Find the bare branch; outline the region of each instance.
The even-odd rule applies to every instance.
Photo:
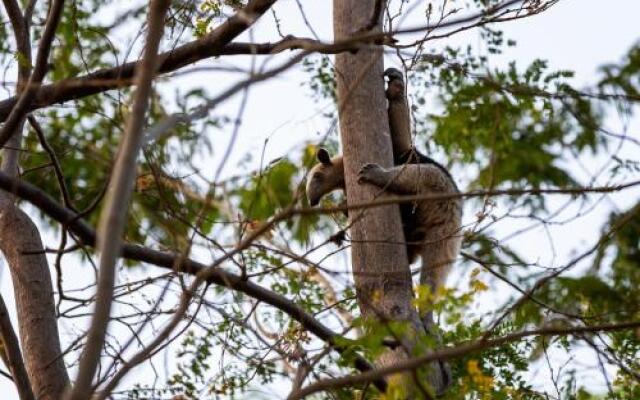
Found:
[[[121,237],[124,230],[135,174],[137,157],[143,142],[143,128],[146,121],[146,114],[154,76],[157,66],[156,60],[160,42],[163,32],[165,15],[170,5],[170,0],[153,0],[150,4],[147,39],[143,57],[140,67],[136,72],[136,88],[131,113],[119,149],[100,221],[97,248],[101,253],[95,307],[84,350],[80,360],[78,377],[68,398],[80,400],[90,398],[92,381],[99,361],[110,317],[115,277],[115,266],[121,250]]]
[[[23,90],[31,72],[31,50],[30,35],[28,27],[22,15],[19,4],[16,0],[2,0],[9,18],[13,31],[16,44],[18,60],[18,77],[17,92],[19,93]],[[1,170],[17,176],[18,170],[18,159],[19,155],[16,149],[20,147],[21,139],[20,135],[15,135],[7,144],[7,148],[3,149]],[[20,127],[17,131],[23,131]]]
[[[3,298],[0,295],[0,334],[4,351],[7,357],[8,365],[21,400],[35,400],[35,399],[23,360],[18,340],[10,320],[8,312]]]
[[[0,132],[0,149],[4,146],[14,134],[17,134],[18,128],[22,126],[23,119],[35,94],[47,71],[48,60],[52,42],[63,10],[64,0],[53,0],[42,36],[40,40],[34,68],[29,78],[26,88],[22,92],[17,102],[13,107]]]
[[[272,306],[282,311],[297,321],[307,330],[328,344],[337,351],[341,353],[347,349],[345,345],[335,343],[344,343],[348,341],[326,327],[310,314],[293,302],[278,294],[244,279],[240,276],[219,268],[209,273],[206,282],[241,292],[264,303]],[[0,187],[37,207],[51,218],[66,226],[86,245],[94,246],[96,241],[95,231],[76,213],[60,205],[57,201],[41,190],[30,184],[0,172]],[[195,275],[206,269],[207,266],[179,255],[155,250],[134,244],[123,244],[121,256],[128,259],[146,263],[170,270],[177,270],[191,275]],[[365,359],[357,355],[354,359],[354,366],[361,371],[367,371],[373,368],[371,364]],[[379,388],[384,388],[384,383],[378,382]]]
[[[466,29],[486,25],[496,21],[490,17],[523,0],[511,0],[489,10],[458,19],[442,22],[436,27],[425,25],[389,32],[366,31],[356,33],[345,38],[328,43],[312,39],[289,36],[275,43],[229,43],[246,28],[247,19],[236,15],[204,37],[158,55],[159,73],[172,72],[190,64],[212,57],[224,55],[268,55],[297,49],[326,54],[336,54],[346,52],[356,52],[360,49],[373,46],[393,45],[393,35],[406,34],[443,29],[471,23]],[[66,79],[54,84],[44,85],[39,87],[30,106],[29,111],[111,90],[132,85],[133,72],[140,61],[133,61],[118,67],[108,68],[77,78]],[[275,0],[253,0],[243,11],[245,15],[254,15],[253,22],[271,7]],[[0,101],[0,122],[5,120],[17,102],[16,96]]]
[[[289,60],[274,68],[263,73],[251,76],[247,79],[235,84],[218,95],[199,106],[195,110],[188,114],[179,113],[173,114],[165,118],[149,129],[147,131],[144,139],[146,144],[156,140],[172,128],[181,123],[189,123],[197,119],[205,117],[209,111],[225,100],[244,89],[255,83],[263,81],[275,76],[285,71],[300,62],[307,54],[307,52],[301,52]]]
[[[20,63],[19,67],[20,69],[20,74],[26,77],[30,70],[30,57],[31,59],[28,27],[25,23],[23,15],[17,0],[2,0],[13,30],[17,48],[19,53],[21,53],[26,63]]]
[[[41,145],[50,158],[56,177],[61,194],[64,207],[77,211],[73,205],[68,191],[66,185],[62,168],[55,152],[46,139],[46,138],[41,126],[33,116],[28,116],[29,123],[36,133]]]
[[[170,72],[200,60],[210,57],[223,54],[221,50],[249,27],[277,1],[275,0],[252,0],[245,8],[227,20],[220,26],[204,37],[167,52],[158,55],[158,73]],[[45,85],[38,88],[33,96],[29,111],[54,104],[103,92],[111,89],[133,85],[132,79],[137,66],[142,62],[138,61],[126,63],[121,66],[98,71],[82,77],[65,80],[55,84]],[[17,103],[17,99],[14,97],[0,102],[0,121],[4,121]],[[252,54],[255,46],[246,44],[229,46],[230,54],[238,54],[241,49],[243,54]],[[252,16],[249,20],[247,15]]]

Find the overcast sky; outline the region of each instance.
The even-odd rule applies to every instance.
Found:
[[[640,14],[640,0],[561,0],[558,5],[539,16],[500,25],[505,32],[506,37],[517,41],[517,46],[491,61],[494,66],[504,66],[507,61],[516,60],[518,65],[526,66],[535,58],[548,59],[552,68],[574,70],[577,74],[575,82],[581,85],[595,81],[597,68],[604,63],[617,62],[640,37],[638,18]],[[265,139],[270,138],[265,152],[267,160],[286,155],[305,140],[313,140],[326,132],[328,120],[319,116],[323,108],[311,98],[307,89],[301,86],[307,75],[293,69],[285,75],[251,89],[247,109],[231,161],[225,169],[225,173],[235,173],[234,165],[251,148],[255,156],[261,152]],[[587,221],[593,224],[589,229],[580,230],[573,227],[558,227],[556,234],[563,238],[561,253],[567,254],[580,244],[592,239],[606,213],[602,212]],[[331,35],[330,0],[302,1],[308,18],[321,38],[329,39]],[[295,0],[282,0],[276,8],[284,32],[311,37],[301,18]],[[200,86],[203,78],[207,76],[207,88],[213,94],[233,83],[234,75],[225,75],[224,79],[213,79],[204,73],[183,78],[180,84],[184,90],[190,83]],[[269,13],[254,33],[254,41],[278,40],[274,32],[265,32],[265,26],[272,26],[272,18]],[[438,43],[438,46],[479,42],[477,32],[469,32]],[[214,160],[218,160],[230,135],[230,130],[212,133],[220,136],[214,138],[215,151]],[[537,251],[545,235],[533,232],[530,240],[525,244],[514,244],[524,251]],[[12,303],[11,286],[6,273],[2,283],[2,291],[10,308]],[[216,111],[234,116],[238,106],[237,97]],[[611,201],[622,207],[634,199],[630,197],[626,199],[614,196]],[[48,232],[45,238],[51,248],[57,245],[56,237]],[[235,64],[240,57],[213,62],[217,65]],[[0,377],[0,389],[13,390],[4,378]],[[638,118],[631,125],[630,133],[637,137]],[[617,120],[611,118],[611,125],[616,126]],[[166,91],[176,87],[165,85]]]

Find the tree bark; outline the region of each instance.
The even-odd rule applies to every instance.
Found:
[[[348,204],[361,203],[372,200],[379,190],[370,185],[357,185],[357,173],[365,163],[377,163],[386,168],[393,166],[393,159],[386,105],[383,74],[383,55],[381,47],[360,50],[355,54],[340,54],[336,56],[336,70],[338,97],[340,101],[340,129],[343,151]],[[361,213],[350,213],[353,224],[351,228],[352,244],[352,265],[358,300],[363,316],[393,320],[410,320],[412,313],[411,301],[412,295],[412,285],[405,247],[399,239],[403,236],[399,210],[397,204],[369,209]],[[334,34],[336,40],[344,39],[361,27],[365,27],[369,23],[376,0],[334,0]],[[381,22],[374,29],[380,29]]]
[[[388,350],[377,361],[378,366],[386,366],[397,363],[408,358],[417,337],[424,334],[419,317],[413,305],[412,279],[408,262],[399,208],[396,204],[350,213],[352,265],[357,297],[361,313],[364,318],[376,320],[379,325],[388,322],[407,322],[409,329],[408,335],[399,338],[401,345],[394,350]],[[363,48],[354,54],[346,53],[338,54],[335,61],[339,108],[340,132],[343,150],[347,203],[354,204],[370,201],[381,192],[373,186],[358,184],[358,171],[367,163],[376,163],[386,168],[393,167],[393,154],[383,76],[383,48],[372,44],[370,48]],[[334,0],[334,35],[336,41],[345,39],[363,29],[382,30],[382,12],[375,13],[385,8],[383,0]],[[415,390],[419,387],[424,390],[423,384],[415,378],[419,375],[406,373],[390,377],[391,388],[401,389],[405,398],[414,398]],[[428,382],[436,392],[441,392],[444,387],[439,368],[433,368],[429,374]]]
[[[34,400],[35,398],[22,356],[18,339],[16,334],[3,298],[0,295],[0,336],[2,340],[3,349],[0,355],[10,371],[19,396],[21,400]]]
[[[353,54],[345,53],[336,56],[336,73],[339,104],[340,131],[343,149],[347,199],[349,205],[373,200],[379,190],[370,185],[358,185],[357,180],[358,171],[366,163],[377,163],[386,168],[393,166],[392,151],[384,88],[383,69],[383,55],[381,47],[372,47]],[[413,321],[417,316],[411,304],[412,296],[412,281],[405,248],[399,209],[397,204],[350,213],[352,265],[357,297],[362,316],[380,321]],[[336,40],[344,39],[361,28],[369,25],[374,11],[376,0],[334,0],[334,35]],[[378,360],[378,364],[390,364],[405,357],[401,351],[390,351]],[[381,30],[381,18],[378,19],[375,30]]]
[[[50,272],[38,229],[32,220],[15,204],[13,196],[8,192],[0,191],[0,250],[6,259],[12,277],[23,360],[30,382],[33,395],[39,399],[59,399],[68,385],[69,381],[61,350],[55,310],[54,299]],[[18,96],[22,93],[31,73],[31,52],[29,27],[16,0],[4,0],[3,4],[9,16],[17,49],[25,61],[18,63]],[[2,148],[2,160],[0,170],[12,177],[17,177],[24,118],[19,118],[7,141],[6,146]],[[18,381],[18,388],[21,398],[29,398],[29,389],[25,387],[24,377],[14,376]]]
[[[0,250],[6,258],[11,273],[17,310],[19,329],[25,364],[36,398],[41,399],[60,399],[68,383],[68,377],[61,353],[50,273],[38,229],[25,213],[17,207],[5,192],[0,198]]]

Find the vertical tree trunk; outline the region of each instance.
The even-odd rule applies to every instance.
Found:
[[[392,205],[350,213],[352,248],[352,266],[358,302],[363,317],[376,319],[382,323],[386,321],[407,321],[414,331],[401,339],[405,346],[385,353],[376,361],[380,365],[388,365],[408,357],[406,350],[410,351],[417,334],[423,334],[420,320],[412,304],[412,282],[398,205]],[[394,164],[383,77],[383,50],[381,46],[373,46],[353,54],[343,53],[336,56],[336,73],[339,104],[340,131],[343,150],[347,200],[348,205],[370,201],[380,190],[370,185],[358,185],[357,180],[358,171],[365,163],[376,163],[387,168]],[[345,39],[364,27],[370,28],[377,0],[334,0],[334,32],[335,40]],[[391,383],[404,391],[406,398],[414,398],[415,374],[392,377]],[[428,380],[431,387],[440,393],[444,386],[439,369],[433,368]],[[381,11],[373,30],[382,30]]]
[[[8,192],[0,191],[0,250],[6,259],[11,273],[19,328],[20,343],[24,362],[34,394],[37,399],[60,399],[69,381],[61,350],[56,317],[51,277],[48,264],[37,226],[15,203],[13,196]],[[9,16],[17,49],[23,60],[18,63],[18,94],[22,93],[31,73],[31,52],[29,26],[23,16],[17,1],[5,0],[3,4]],[[2,149],[2,159],[0,170],[13,177],[18,176],[19,158],[24,122],[23,117],[18,123],[10,138]]]
[[[384,89],[382,47],[359,50],[356,54],[344,53],[336,56],[336,70],[338,97],[340,105],[340,130],[343,149],[347,199],[348,205],[372,200],[379,190],[370,185],[359,185],[356,180],[359,169],[366,163],[374,162],[386,167],[393,166],[393,160]],[[402,243],[403,233],[398,205],[391,205],[350,213],[352,248],[352,266],[358,301],[362,316],[380,321],[414,321],[416,316],[412,306],[412,283],[405,247]],[[334,34],[336,41],[345,38],[370,22],[376,0],[334,0]],[[387,365],[405,357],[403,351],[388,351],[378,360],[379,364]],[[379,21],[374,29],[382,29]]]
[[[60,399],[69,381],[61,352],[50,273],[38,229],[26,214],[15,205],[5,191],[0,196],[0,248],[7,261],[11,274],[16,303],[21,345],[25,364],[36,399]]]
[[[357,172],[366,163],[377,163],[385,167],[392,167],[393,160],[384,88],[382,47],[359,50],[356,54],[344,53],[336,56],[336,69],[338,96],[340,103],[340,128],[344,159],[348,204],[370,201],[379,190],[370,185],[357,185]],[[363,316],[386,318],[390,320],[411,320],[412,281],[408,265],[405,246],[401,243],[403,235],[398,205],[391,205],[350,213],[354,224],[351,228],[352,243],[352,264],[358,299]],[[376,0],[334,0],[334,34],[336,40],[343,39],[369,23]],[[381,29],[379,23],[375,29]]]

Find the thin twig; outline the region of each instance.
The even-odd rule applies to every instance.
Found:
[[[26,87],[13,107],[0,132],[0,148],[2,148],[16,132],[17,128],[21,126],[25,114],[29,111],[29,107],[47,71],[48,59],[55,33],[63,11],[64,0],[53,0],[41,39],[40,40],[34,68]]]

